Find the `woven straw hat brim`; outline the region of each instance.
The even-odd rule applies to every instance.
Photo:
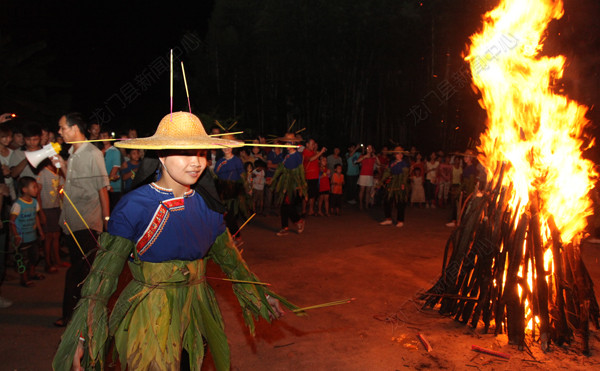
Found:
[[[147,149],[151,150],[172,149],[211,149],[234,148],[241,147],[245,145],[243,142],[232,140],[208,137],[188,137],[183,139],[179,139],[171,137],[155,136],[140,138],[126,140],[115,143],[115,146],[119,148],[132,149]]]
[[[275,141],[280,142],[286,142],[297,143],[304,142],[304,140],[299,136],[297,136],[293,138],[284,136],[285,137],[280,137],[275,139]]]
[[[147,149],[151,150],[174,149],[211,149],[232,148],[244,146],[244,143],[236,140],[218,138],[208,136],[199,118],[191,113],[183,112],[174,112],[165,116],[160,122],[154,135],[149,137],[129,139],[115,143],[115,147],[130,149]]]

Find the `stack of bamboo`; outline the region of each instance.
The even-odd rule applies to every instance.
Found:
[[[582,337],[584,354],[589,354],[589,321],[598,329],[599,309],[589,274],[582,260],[579,243],[562,243],[552,217],[543,224],[549,226],[552,237],[544,244],[536,194],[531,194],[529,203],[520,216],[509,204],[512,188],[501,186],[504,173],[504,165],[499,165],[492,180],[482,192],[469,196],[464,204],[459,224],[448,240],[445,249],[441,276],[434,286],[420,297],[425,301],[424,307],[433,307],[440,303],[439,311],[475,328],[481,319],[486,333],[495,325],[495,334],[506,332],[510,343],[518,345],[521,350],[525,344],[525,334],[528,322],[536,317],[531,334],[532,338],[539,341],[542,349],[547,352],[552,341],[559,345],[570,342],[576,330]],[[548,248],[552,251],[554,267],[553,272],[545,270],[543,258]],[[533,283],[530,287],[527,283],[528,271],[532,273]]]

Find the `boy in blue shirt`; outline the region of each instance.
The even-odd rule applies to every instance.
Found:
[[[34,197],[38,194],[38,185],[35,179],[31,177],[25,176],[18,179],[17,185],[20,196],[13,204],[10,213],[10,226],[13,244],[17,253],[21,255],[22,259],[21,264],[17,258],[18,270],[21,275],[21,285],[25,287],[33,286],[31,279],[40,280],[46,278],[42,275],[35,272],[35,266],[39,257],[39,243],[36,229],[42,241],[45,237],[40,223],[39,215],[40,207],[37,201]]]

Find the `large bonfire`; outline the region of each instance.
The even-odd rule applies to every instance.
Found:
[[[481,94],[480,104],[487,112],[487,129],[480,139],[479,160],[488,171],[488,182],[481,192],[472,195],[466,203],[460,224],[449,240],[446,251],[442,276],[423,298],[430,307],[441,302],[440,311],[475,326],[482,320],[486,331],[493,325],[496,333],[507,331],[510,342],[524,346],[526,328],[535,340],[537,332],[543,350],[547,350],[551,341],[561,344],[570,341],[574,330],[581,332],[584,342],[584,351],[588,352],[588,324],[590,320],[598,326],[598,307],[590,278],[580,256],[580,244],[592,206],[589,195],[597,176],[592,162],[583,158],[581,152],[594,143],[584,138],[587,108],[554,91],[553,83],[562,77],[565,61],[563,56],[541,56],[544,34],[549,23],[563,15],[562,0],[503,0],[497,8],[485,14],[482,32],[472,36],[467,60],[470,65],[474,84]]]

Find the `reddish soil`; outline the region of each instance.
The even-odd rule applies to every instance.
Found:
[[[280,220],[275,217],[255,217],[243,231],[243,255],[251,268],[263,281],[272,283],[274,290],[302,307],[347,298],[356,298],[353,303],[308,311],[309,316],[299,317],[289,313],[272,325],[262,320],[258,323],[256,338],[251,338],[243,322],[238,304],[230,289],[231,283],[216,280],[212,282],[219,299],[231,348],[232,370],[324,370],[481,369],[511,370],[518,369],[592,369],[600,366],[599,331],[591,331],[591,357],[582,356],[577,336],[569,347],[553,347],[550,353],[542,353],[538,344],[527,338],[531,354],[508,344],[505,336],[494,336],[460,324],[431,310],[422,310],[415,296],[432,285],[440,274],[443,249],[451,230],[444,225],[449,210],[408,208],[405,227],[379,226],[383,211],[377,208],[362,213],[345,204],[344,216],[308,218],[305,232],[299,236],[295,231],[284,237],[275,236]],[[53,327],[52,323],[60,314],[64,274],[64,268],[58,275],[47,275],[47,279],[28,289],[20,287],[13,271],[2,287],[2,295],[16,302],[12,307],[0,310],[1,341],[0,352],[0,370],[47,370],[63,329]],[[595,283],[600,282],[600,245],[584,244],[583,249],[586,264]],[[511,358],[507,360],[471,351],[472,344],[510,354]],[[428,353],[415,336],[421,332],[434,350]],[[221,276],[217,266],[211,265],[209,276]],[[203,369],[213,370],[212,360],[207,356]]]

